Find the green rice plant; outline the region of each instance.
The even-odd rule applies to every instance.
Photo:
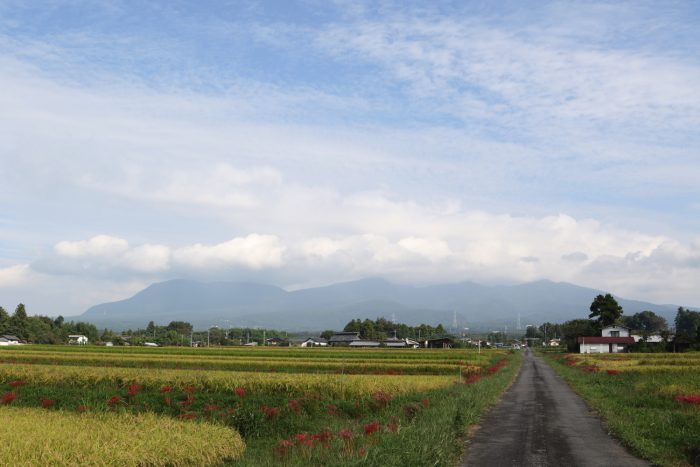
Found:
[[[54,465],[163,466],[214,465],[241,458],[245,450],[245,445],[237,432],[223,426],[197,422],[186,422],[146,413],[138,414],[84,413],[80,414],[29,408],[0,407],[0,416],[4,422],[0,426],[0,459],[13,465]]]

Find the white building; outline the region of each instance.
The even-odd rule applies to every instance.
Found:
[[[635,339],[629,335],[629,328],[617,325],[612,326],[608,326],[602,329],[601,336],[580,336],[576,339],[580,347],[580,353],[613,353],[626,352],[629,346],[635,343]]]
[[[84,345],[88,344],[88,339],[86,336],[82,335],[69,335],[68,337],[69,339],[68,344],[73,345]]]

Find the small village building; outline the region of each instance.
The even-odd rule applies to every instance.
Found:
[[[383,342],[386,347],[393,348],[417,348],[420,346],[419,342],[412,339],[407,338],[403,339],[390,338]]]
[[[288,341],[279,337],[272,337],[267,339],[266,338],[265,345],[270,346],[281,346],[288,345]]]
[[[637,342],[643,341],[647,343],[655,343],[653,344],[665,342],[662,336],[657,334],[655,335],[644,336],[638,335],[634,335],[633,333],[632,337],[634,338],[636,344]]]
[[[580,353],[614,353],[627,352],[630,346],[636,342],[630,335],[628,327],[617,325],[604,327],[601,332],[601,336],[579,336],[577,339],[580,349]]]
[[[4,337],[0,337],[0,346],[8,346],[10,345],[8,340],[5,338]]]
[[[339,332],[330,337],[329,345],[334,346],[347,346],[351,343],[355,341],[360,341],[360,332]]]
[[[349,343],[348,346],[351,347],[375,348],[376,348],[380,347],[381,343],[382,342],[377,341],[367,340],[354,340]]]
[[[18,345],[20,344],[20,340],[17,336],[11,335],[2,335],[1,338],[5,340],[4,344],[0,343],[0,345]]]
[[[328,346],[328,340],[324,338],[320,337],[310,337],[298,344],[302,347],[323,347]]]
[[[68,338],[68,344],[73,345],[84,345],[88,344],[88,339],[86,336],[82,335],[69,335]]]
[[[424,348],[452,348],[454,344],[453,340],[448,337],[441,338],[431,339],[424,341]]]

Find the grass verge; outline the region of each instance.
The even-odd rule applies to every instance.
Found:
[[[637,454],[658,466],[700,466],[700,406],[675,401],[675,396],[669,388],[700,387],[700,373],[696,371],[680,372],[661,369],[653,371],[647,368],[643,371],[599,371],[591,357],[587,357],[577,364],[575,360],[547,355],[543,355],[556,372],[601,415],[610,432]]]

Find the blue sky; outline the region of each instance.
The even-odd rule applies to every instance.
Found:
[[[693,306],[700,304],[700,131],[699,3],[695,2],[338,2],[318,1],[252,2],[0,1],[0,304],[8,308],[23,300],[34,313],[75,315],[94,303],[123,298],[153,282],[182,276],[206,280],[254,280],[295,288],[373,276],[414,284],[470,280],[493,283],[549,279],[605,289],[626,297]]]

